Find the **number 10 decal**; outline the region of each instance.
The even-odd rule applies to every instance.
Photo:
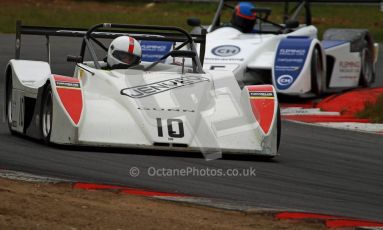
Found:
[[[167,126],[168,136],[174,138],[180,138],[184,137],[184,132],[183,121],[180,119],[167,119]],[[163,127],[162,123],[163,123],[161,118],[156,118],[157,122],[158,135],[159,137],[163,137],[164,136],[163,131]],[[177,127],[178,125],[178,129]]]

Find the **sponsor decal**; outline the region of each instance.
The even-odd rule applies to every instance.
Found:
[[[298,71],[300,68],[300,66],[275,66],[275,69],[279,71]]]
[[[221,45],[223,46],[219,46],[212,49],[212,53],[217,56],[226,57],[233,56],[237,54],[241,51],[240,47],[232,45]]]
[[[195,84],[200,82],[209,81],[209,79],[204,77],[196,76],[186,76],[186,77],[170,79],[152,83],[146,85],[142,85],[123,89],[121,91],[121,95],[124,95],[133,98],[141,98],[149,96],[167,91],[173,89],[189,85]]]
[[[340,64],[339,64],[341,68],[360,68],[361,64],[359,61],[340,61]]]
[[[170,109],[158,108],[153,108],[141,107],[136,108],[139,110],[152,111],[158,111],[175,112],[188,112],[193,113],[196,111],[194,110],[183,109],[175,108],[172,109],[168,108]]]
[[[272,92],[254,92],[250,91],[249,94],[249,95],[251,99],[256,98],[263,98],[267,99],[265,98],[273,99],[274,97],[274,93]]]
[[[62,88],[80,88],[80,83],[76,82],[70,82],[56,81],[56,86]]]
[[[290,85],[293,81],[294,80],[292,76],[288,75],[283,75],[279,77],[278,76],[277,82],[278,84],[283,86],[288,85]]]
[[[142,40],[144,41],[140,41],[140,43],[142,51],[142,61],[153,62],[157,61],[169,52],[173,44],[173,42],[159,41],[150,41]]]
[[[306,54],[306,50],[304,49],[283,49],[283,48],[279,50],[279,55],[290,56],[304,56]]]
[[[305,59],[299,58],[298,58],[281,58],[277,59],[278,62],[289,63],[299,63],[297,64],[302,63],[306,60]]]
[[[205,60],[216,62],[219,61],[224,61],[231,62],[235,61],[240,62],[244,61],[244,58],[205,58]]]
[[[344,73],[359,73],[359,72],[361,68],[361,62],[357,61],[340,61],[339,64],[339,72]]]
[[[276,55],[275,60],[274,77],[276,84],[277,89],[282,90],[288,89],[299,76],[305,63],[307,59],[307,55],[311,45],[312,39],[307,37],[289,37],[282,40],[279,44]]]

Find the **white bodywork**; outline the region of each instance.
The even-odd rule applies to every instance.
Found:
[[[361,62],[360,53],[356,52],[351,53],[349,52],[350,48],[350,43],[344,43],[344,44],[326,49],[326,54],[336,57],[342,57],[335,59],[334,67],[331,74],[331,78],[329,83],[330,87],[344,87],[353,88],[358,86],[361,68]]]
[[[81,114],[77,122],[71,116],[71,112],[67,109],[62,95],[58,93],[58,83],[66,83],[51,73],[48,63],[43,62],[19,60],[11,60],[7,68],[11,70],[12,88],[12,130],[39,138],[39,133],[33,130],[38,129],[40,116],[39,99],[43,90],[49,83],[52,87],[53,99],[52,132],[50,138],[50,142],[59,144],[145,148],[190,151],[200,151],[204,153],[224,152],[267,155],[274,157],[277,153],[277,138],[278,102],[273,88],[272,106],[273,110],[269,129],[266,133],[260,126],[261,121],[264,117],[261,111],[255,112],[250,100],[259,100],[250,98],[248,87],[240,89],[233,74],[227,71],[213,71],[207,70],[205,74],[190,73],[187,69],[184,74],[180,66],[160,64],[148,71],[143,71],[141,67],[149,65],[145,63],[135,68],[118,70],[106,70],[93,68],[92,64],[88,63],[77,64],[73,78],[79,80],[80,88],[71,90],[81,90],[82,104]],[[26,97],[35,102],[32,122],[27,126],[25,120],[25,105]],[[75,100],[71,103],[80,103]]]

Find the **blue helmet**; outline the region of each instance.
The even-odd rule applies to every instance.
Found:
[[[234,27],[245,33],[248,33],[252,31],[256,21],[256,16],[255,12],[252,11],[255,7],[252,3],[248,2],[240,2],[235,8],[234,12],[233,13],[231,22]]]

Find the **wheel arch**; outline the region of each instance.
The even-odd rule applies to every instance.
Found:
[[[42,123],[41,117],[42,115],[42,106],[44,106],[44,99],[48,88],[50,88],[52,95],[52,129],[49,142],[59,144],[73,144],[78,142],[78,128],[82,119],[83,109],[83,96],[81,88],[81,84],[79,80],[71,77],[61,75],[51,74],[45,83],[39,89],[39,108],[40,106],[39,115],[39,123],[38,127],[40,130]]]
[[[315,40],[315,45],[314,43],[313,49],[317,48],[319,52],[322,60],[322,63],[323,71],[326,71],[327,69],[326,60],[326,56],[325,51],[320,42],[321,41]]]

